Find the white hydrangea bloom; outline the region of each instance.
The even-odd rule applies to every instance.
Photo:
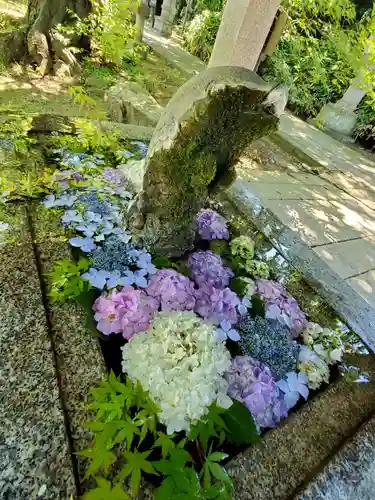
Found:
[[[329,381],[329,368],[327,363],[316,353],[312,350],[305,346],[301,346],[300,348],[298,364],[298,370],[301,372],[306,374],[308,378],[308,387],[313,390],[318,389],[323,382],[328,383]]]
[[[148,392],[160,409],[159,420],[167,426],[168,435],[182,430],[189,431],[191,425],[208,413],[208,408],[215,400],[219,406],[227,408],[233,403],[227,395],[228,384],[222,376],[229,368],[231,361],[230,353],[223,342],[217,339],[214,326],[204,322],[192,312],[161,312],[155,316],[148,331],[135,336],[122,348],[123,354],[122,369],[134,383],[137,379]]]
[[[323,328],[320,324],[309,322],[306,327],[303,333],[303,338],[304,344],[314,351],[328,364],[334,364],[341,361],[345,350],[339,334],[330,328]]]

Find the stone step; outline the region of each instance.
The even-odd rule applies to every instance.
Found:
[[[1,233],[0,288],[0,301],[2,316],[0,329],[0,498],[12,500],[26,500],[39,498],[55,500],[76,496],[76,485],[77,477],[74,472],[70,450],[70,441],[65,427],[66,416],[60,398],[61,386],[57,373],[53,342],[49,330],[31,234],[28,215],[24,205],[3,205],[0,216],[1,222],[9,223],[9,231]]]
[[[251,447],[228,464],[227,469],[236,484],[232,500],[286,500],[291,498],[321,470],[323,464],[349,439],[353,436],[359,427],[368,421],[375,414],[375,358],[372,354],[367,356],[349,356],[345,362],[358,366],[370,375],[370,381],[366,384],[349,383],[343,377],[332,383],[327,388],[310,399],[278,428],[267,432],[260,444]],[[341,497],[332,497],[332,500],[341,500]],[[310,496],[311,500],[321,497]]]
[[[359,429],[355,436],[346,443],[342,449],[338,452],[315,478],[306,487],[302,492],[295,497],[295,500],[374,500],[375,496],[375,417],[373,417]]]

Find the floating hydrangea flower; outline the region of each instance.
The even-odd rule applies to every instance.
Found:
[[[256,293],[262,298],[265,303],[266,309],[266,317],[270,319],[276,319],[289,328],[293,337],[295,338],[299,336],[307,325],[307,321],[306,314],[300,309],[296,300],[289,293],[281,283],[270,280],[260,279],[256,281]]]
[[[207,285],[203,285],[197,290],[195,290],[196,303],[195,312],[204,318],[218,325],[223,321],[229,321],[232,325],[237,323],[238,317],[237,311],[236,309],[240,302],[238,296],[227,287],[223,290]]]
[[[213,326],[206,324],[190,311],[160,313],[156,314],[148,331],[137,335],[123,348],[123,370],[133,382],[138,380],[161,411],[158,415],[160,421],[167,426],[167,433],[186,431],[206,414],[210,405],[215,401],[221,407],[227,408],[233,403],[227,394],[228,385],[222,374],[230,367],[230,355],[224,344],[216,339]]]
[[[95,312],[95,319],[98,323],[96,328],[101,332],[106,335],[113,333],[122,333],[123,337],[128,340],[133,337],[136,333],[145,332],[148,328],[152,317],[159,307],[158,300],[148,296],[144,291],[137,290],[130,286],[126,286],[119,291],[114,291],[108,295],[103,295],[96,300],[93,308]]]
[[[96,249],[96,246],[92,238],[86,237],[85,238],[81,237],[74,237],[69,240],[69,242],[72,246],[80,248],[83,252],[88,253],[89,253]]]
[[[125,184],[125,179],[124,175],[120,170],[110,167],[106,167],[102,170],[101,175],[105,180],[111,184],[118,186]]]
[[[241,337],[237,330],[233,329],[231,323],[227,320],[223,320],[220,324],[220,328],[217,328],[215,332],[218,339],[224,341],[228,339],[237,342],[239,341]]]
[[[254,256],[254,241],[250,237],[242,235],[234,239],[229,243],[232,255],[237,256],[247,261],[252,260]]]
[[[290,339],[290,334],[288,328],[282,325],[278,321],[272,320],[266,320],[258,316],[254,318],[249,314],[239,320],[237,327],[241,334],[240,348],[242,353],[250,356],[267,364],[278,378],[283,378],[289,372],[296,371],[299,352],[299,347],[297,343]]]
[[[313,351],[307,347],[301,346],[300,348],[298,364],[298,370],[301,372],[306,374],[308,378],[308,387],[313,390],[318,389],[322,383],[329,383],[329,368],[327,364],[320,356]]]
[[[83,274],[82,277],[90,282],[92,286],[101,290],[102,290],[106,287],[109,289],[114,288],[118,286],[124,286],[133,284],[135,280],[128,276],[122,277],[120,272],[116,271],[111,273],[103,270],[98,270],[94,268],[90,268],[88,272]]]
[[[248,310],[252,308],[252,304],[250,299],[245,297],[242,299],[240,299],[240,303],[237,307],[237,309],[240,315],[243,316],[247,314]]]
[[[283,396],[276,383],[268,366],[256,360],[249,356],[237,356],[232,361],[231,367],[225,375],[229,385],[228,393],[231,397],[244,403],[252,414],[255,422],[259,428],[269,428],[276,427],[279,423],[281,419],[287,417],[287,408]]]
[[[63,195],[59,197],[55,197],[55,195],[50,194],[52,195],[49,195],[44,199],[43,204],[46,208],[63,207],[72,207],[75,202],[76,202],[77,198],[76,196],[72,195]]]
[[[286,374],[286,380],[279,380],[277,384],[279,388],[284,394],[284,399],[287,406],[288,410],[295,407],[301,395],[306,401],[309,395],[308,382],[308,378],[306,374],[302,372],[298,374],[295,372],[290,372]]]
[[[304,344],[317,353],[321,357],[322,357],[327,364],[334,364],[341,361],[345,350],[339,334],[329,328],[323,328],[320,324],[309,322],[306,327],[303,333],[303,338]]]
[[[198,214],[196,219],[197,229],[199,236],[204,240],[229,240],[229,232],[227,227],[227,223],[226,219],[219,214],[213,210],[209,209],[202,209]]]
[[[67,210],[61,218],[62,223],[66,225],[76,225],[84,222],[83,218],[77,211],[73,210]]]
[[[163,311],[174,311],[193,310],[195,306],[194,285],[189,279],[176,271],[171,269],[160,269],[152,277],[146,292],[151,296],[159,300]]]
[[[198,286],[205,285],[209,285],[219,289],[225,289],[229,284],[230,280],[234,275],[231,269],[224,267],[222,258],[218,255],[210,251],[199,251],[191,254],[188,260],[188,264],[191,276]]]

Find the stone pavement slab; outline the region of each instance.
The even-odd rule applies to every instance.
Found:
[[[368,241],[362,238],[358,238],[343,242],[320,246],[313,248],[313,251],[329,264],[337,273],[345,279],[365,273],[369,269],[375,269],[375,248],[374,241]]]
[[[31,235],[29,229],[29,222],[25,207],[21,205],[7,206],[1,209],[0,220],[10,224],[10,239],[6,241],[6,233],[2,233],[0,271],[0,301],[2,316],[0,333],[0,498],[12,500],[28,500],[37,498],[55,500],[64,500],[76,495],[76,486],[65,423],[65,415],[61,404],[59,383],[57,376],[52,343],[49,333]]]
[[[356,292],[367,300],[373,305],[375,302],[375,269],[366,272],[358,276],[353,277],[347,280],[347,281],[353,288]],[[353,257],[356,258],[356,256]]]

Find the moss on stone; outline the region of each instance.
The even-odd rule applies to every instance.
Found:
[[[146,222],[141,235],[144,243],[155,252],[179,255],[192,246],[194,238],[194,219],[197,212],[204,204],[209,193],[224,185],[230,184],[235,178],[235,165],[240,155],[253,139],[260,137],[275,130],[279,121],[262,106],[266,93],[259,90],[250,89],[242,85],[232,86],[224,86],[206,94],[205,98],[194,102],[181,121],[177,135],[171,139],[172,143],[164,147],[162,137],[160,145],[155,140],[148,159],[141,201],[141,211],[145,217]]]

